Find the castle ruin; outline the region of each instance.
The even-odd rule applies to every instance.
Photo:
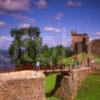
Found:
[[[73,55],[76,54],[83,53],[81,52],[86,52],[87,53],[88,52],[88,48],[89,38],[87,34],[85,33],[80,34],[75,31],[71,31],[71,39],[72,43],[71,47]]]

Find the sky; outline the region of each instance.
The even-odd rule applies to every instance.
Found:
[[[71,36],[70,38],[71,32],[71,30],[75,30],[79,33],[88,33],[90,40],[96,38],[100,38],[100,0],[0,0],[0,48],[3,49],[8,49],[9,45],[10,45],[13,38],[11,37],[9,31],[10,33],[11,28],[18,27],[26,27],[30,26],[30,25],[34,27],[37,26],[40,28],[41,32],[41,36],[43,39],[43,44],[48,44],[48,46],[55,46],[61,44],[65,46],[70,46],[71,42]]]

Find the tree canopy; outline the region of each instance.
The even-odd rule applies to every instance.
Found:
[[[39,51],[42,45],[42,38],[40,37],[40,33],[41,33],[39,28],[37,27],[33,27],[31,26],[27,28],[15,28],[11,29],[10,33],[11,35],[14,39],[12,43],[9,48],[9,52],[12,59],[12,63],[13,62],[16,64],[31,63],[35,63],[36,61],[37,58],[38,60]]]

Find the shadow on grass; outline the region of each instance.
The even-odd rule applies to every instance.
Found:
[[[61,85],[61,81],[63,76],[59,74],[58,74],[56,78],[56,82],[54,87],[55,88],[50,91],[51,92],[46,93],[46,97],[50,97],[54,96],[54,95],[57,90]]]

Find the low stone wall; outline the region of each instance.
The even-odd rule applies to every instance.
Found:
[[[38,73],[33,71],[22,71],[18,72],[4,73],[0,74],[0,100],[45,100],[45,94],[44,85],[44,81],[45,77],[43,73],[39,72]]]
[[[60,75],[57,76],[57,82],[56,80],[57,84],[56,82],[55,92],[54,95],[60,98],[62,99],[60,100],[73,100],[77,93],[78,88],[81,86],[84,80],[87,76],[88,75],[92,73],[92,72],[91,68],[79,68],[77,69],[71,69],[70,76],[66,76]]]

